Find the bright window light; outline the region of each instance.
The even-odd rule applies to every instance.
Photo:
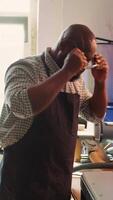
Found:
[[[4,78],[5,72],[7,68],[11,63],[20,58],[23,57],[24,53],[24,26],[20,24],[1,24],[0,27],[0,112],[2,107],[4,96]]]
[[[4,99],[4,76],[6,71],[10,64],[19,59],[27,56],[32,52],[34,47],[33,45],[31,31],[33,32],[36,25],[34,27],[34,8],[37,4],[37,0],[0,0],[0,113],[2,112],[1,111]]]
[[[0,0],[0,12],[29,12],[30,8],[30,0]]]

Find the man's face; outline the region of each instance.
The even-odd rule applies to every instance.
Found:
[[[96,41],[94,38],[91,42],[91,45],[90,52],[88,51],[84,52],[88,62],[92,62],[93,65],[94,63],[94,58],[96,53],[97,47]],[[83,71],[78,74],[78,75],[73,77],[70,81],[73,81],[79,78],[81,74],[82,72],[83,74],[84,69]]]
[[[84,52],[86,57],[87,57],[87,61],[90,62],[88,61],[93,61],[94,59],[95,53],[96,55],[97,47],[96,41],[94,38],[91,42],[91,47],[90,52]]]

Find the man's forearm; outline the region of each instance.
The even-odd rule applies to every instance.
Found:
[[[93,93],[92,99],[91,97],[89,104],[90,102],[90,107],[92,112],[95,113],[95,114],[97,117],[102,118],[104,115],[106,110],[107,102],[106,88],[106,84],[105,81],[101,82],[97,81],[99,82],[95,82],[94,95]]]
[[[44,110],[53,100],[64,86],[67,81],[68,81],[70,77],[69,73],[66,73],[66,70],[62,69],[52,76],[50,77],[46,80],[40,84],[38,85],[36,85],[28,89],[28,93],[34,115],[37,114],[38,114]]]

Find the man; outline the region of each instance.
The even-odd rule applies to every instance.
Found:
[[[73,165],[73,161],[76,138],[78,112],[87,119],[95,122],[100,121],[104,115],[107,103],[106,92],[106,78],[108,70],[108,65],[104,58],[96,52],[96,42],[95,37],[89,28],[84,25],[79,24],[75,24],[68,27],[61,35],[56,46],[53,48],[47,48],[45,52],[41,55],[27,58],[17,61],[10,66],[6,72],[5,79],[5,99],[0,121],[0,137],[1,145],[4,149],[4,153],[1,174],[0,197],[1,200],[51,200],[69,200],[71,193],[71,176]],[[95,85],[93,95],[88,92],[85,88],[83,80],[81,76],[82,72],[87,68],[88,62],[93,60],[98,66],[92,69],[92,74],[94,78]]]

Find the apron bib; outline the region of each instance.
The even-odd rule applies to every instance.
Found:
[[[28,131],[25,135],[20,141],[15,144],[4,149],[3,164],[2,162],[1,172],[0,195],[0,200],[70,200],[71,194],[71,181],[73,165],[74,154],[77,132],[78,123],[79,101],[79,94],[70,94],[61,92],[58,95],[48,108],[35,117],[32,125]]]

